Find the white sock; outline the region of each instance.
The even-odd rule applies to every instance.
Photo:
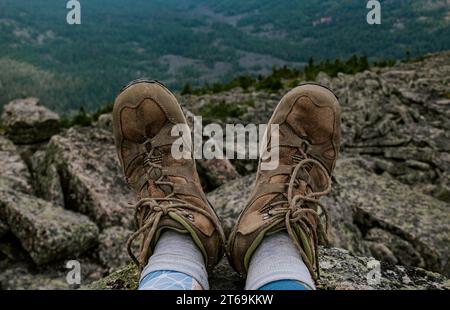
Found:
[[[208,276],[205,266],[203,256],[201,252],[195,244],[190,235],[186,234],[183,234],[170,230],[163,232],[163,233],[157,243],[153,254],[149,259],[147,266],[144,269],[141,275],[141,281],[148,275],[154,272],[163,271],[172,271],[176,273],[181,273],[191,277],[196,281],[192,285],[192,289],[198,288],[198,286],[206,290],[209,289]],[[167,272],[161,273],[167,283]],[[154,284],[151,289],[157,289]]]
[[[253,255],[250,262],[245,288],[248,290],[256,290],[269,283],[281,280],[293,280],[301,282],[311,289],[315,289],[315,285],[310,273],[297,250],[286,232],[280,232],[275,234],[265,237],[262,242],[256,250]]]

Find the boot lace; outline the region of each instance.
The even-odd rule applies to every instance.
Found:
[[[129,238],[127,242],[127,250],[134,263],[142,269],[145,263],[145,259],[150,254],[151,244],[155,236],[160,222],[162,218],[170,213],[174,213],[192,222],[195,220],[191,212],[196,212],[201,214],[211,221],[219,233],[221,232],[216,221],[211,214],[204,209],[182,200],[175,197],[175,193],[173,191],[174,183],[163,179],[164,175],[161,173],[157,180],[153,183],[158,186],[168,186],[173,190],[169,194],[162,198],[143,198],[131,207],[135,209],[134,219],[138,228]],[[146,154],[144,161],[144,165],[148,166],[147,176],[151,175],[154,170],[161,171],[163,168],[158,159],[155,161],[153,155],[155,151],[148,139],[143,145],[149,145],[150,149]],[[139,250],[140,255],[139,259],[133,252],[132,247],[134,241],[141,236],[142,238]],[[224,236],[220,236],[224,241]]]
[[[318,242],[318,231],[325,242],[328,243],[327,235],[330,225],[328,209],[319,201],[320,197],[328,194],[331,190],[331,180],[327,170],[320,162],[307,156],[306,152],[300,149],[301,154],[301,158],[294,168],[288,185],[287,201],[283,200],[270,203],[268,207],[267,217],[270,217],[273,222],[284,221],[288,233],[295,246],[314,278],[319,277]],[[327,182],[327,186],[325,190],[318,192],[302,193],[294,194],[294,187],[299,184],[298,175],[301,169],[311,169],[315,165],[325,174]],[[307,237],[312,239],[312,243],[299,240],[298,236],[295,230],[295,224],[298,224]],[[308,253],[302,246],[302,243],[306,246],[310,246],[312,253]],[[310,207],[306,204],[313,204],[318,207],[319,213]],[[289,204],[287,208],[273,208],[277,206]],[[322,222],[322,215],[325,219],[325,228]]]

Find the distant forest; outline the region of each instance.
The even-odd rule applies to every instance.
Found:
[[[187,92],[207,92],[231,82],[236,83],[236,76],[255,87],[277,88],[277,80],[263,80],[264,76],[273,76],[274,68],[302,71],[306,79],[317,73],[306,70],[327,62],[346,70],[343,64],[353,56],[368,63],[410,57],[450,49],[450,3],[444,0],[410,0],[382,1],[382,25],[370,25],[366,24],[366,1],[356,0],[341,1],[335,0],[288,1],[284,0],[151,0],[96,0],[82,1],[82,25],[71,26],[66,23],[66,0],[33,1],[21,0],[0,0],[0,106],[17,97],[38,96],[42,103],[64,114],[77,113],[81,107],[91,112],[112,101],[120,87],[130,80],[141,77],[149,77],[163,81],[176,90]]]

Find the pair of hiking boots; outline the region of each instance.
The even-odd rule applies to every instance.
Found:
[[[288,233],[313,277],[318,277],[318,243],[321,236],[325,241],[329,224],[327,209],[317,200],[331,190],[330,178],[338,155],[340,138],[340,107],[337,97],[327,88],[313,84],[306,84],[295,88],[285,95],[276,108],[268,124],[269,128],[274,124],[278,125],[278,148],[279,163],[274,170],[261,170],[261,163],[269,159],[261,159],[254,188],[248,203],[242,212],[227,242],[218,217],[209,203],[201,187],[193,157],[175,159],[171,153],[172,145],[178,137],[171,135],[172,128],[178,124],[187,124],[184,114],[174,95],[160,82],[148,80],[137,80],[124,87],[115,102],[113,113],[113,127],[118,155],[128,184],[137,195],[138,201],[135,206],[135,218],[138,228],[128,241],[128,252],[137,265],[144,268],[161,233],[167,229],[189,234],[202,253],[208,270],[212,270],[226,251],[231,264],[242,277],[246,275],[252,255],[265,236],[284,230]],[[140,248],[135,254],[130,245],[140,237]],[[270,137],[268,135],[266,151],[271,151]]]

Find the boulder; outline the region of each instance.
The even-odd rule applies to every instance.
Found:
[[[335,246],[347,249],[356,254],[365,256],[376,255],[371,249],[373,242],[382,243],[393,253],[396,261],[448,274],[450,271],[448,258],[450,249],[450,219],[448,215],[448,204],[439,200],[415,191],[388,175],[379,175],[372,171],[369,164],[363,160],[349,159],[338,160],[334,174],[334,181],[332,193],[328,196],[322,198],[322,202],[328,207],[331,217],[330,241]],[[223,186],[208,194],[208,198],[222,219],[225,232],[229,233],[233,227],[241,211],[245,206],[252,190],[255,176],[249,175]],[[389,238],[378,237],[375,241],[367,232],[375,228],[379,228],[402,242],[394,242]],[[413,253],[419,256],[415,259],[405,259]]]
[[[32,193],[31,178],[29,171],[25,163],[20,156],[16,147],[10,140],[1,135],[0,136],[0,189],[11,188],[23,192],[28,193]]]
[[[199,174],[201,181],[203,189],[207,192],[216,188],[226,183],[239,177],[239,175],[234,167],[229,160],[225,159],[211,159],[209,160],[203,159],[196,160],[197,166],[197,170]]]
[[[40,105],[38,98],[27,98],[25,99],[18,99],[11,102],[4,106],[2,117],[2,121],[7,136],[16,144],[32,144],[48,140],[52,136],[58,133],[60,129],[60,120],[57,114]]]
[[[96,244],[98,236],[98,227],[85,216],[55,206],[48,202],[26,194],[11,190],[1,190],[0,192],[0,216],[5,219],[12,233],[19,239],[22,246],[30,255],[34,262],[39,265],[51,262],[59,259],[72,258],[76,257],[89,249]]]
[[[111,113],[107,113],[105,114],[101,114],[98,118],[94,125],[99,128],[111,131],[112,133],[112,115]]]
[[[244,208],[250,196],[251,191],[254,185],[255,175],[253,174],[231,181],[208,194],[207,197],[211,204],[214,208],[221,221],[225,234],[229,235],[235,224],[239,215]]]
[[[25,193],[31,194],[33,191],[31,184],[31,177],[28,169],[25,163],[20,156],[16,146],[8,139],[1,135],[0,136],[0,190],[13,189]],[[2,216],[0,212],[0,238],[1,238],[10,231],[6,221]]]
[[[429,270],[450,274],[450,263],[448,258],[450,251],[450,218],[448,214],[448,204],[432,197],[413,190],[406,185],[396,180],[387,174],[378,175],[367,167],[367,162],[359,159],[343,159],[338,162],[335,171],[335,182],[333,192],[330,199],[335,201],[329,205],[330,209],[338,205],[353,211],[352,219],[361,232],[362,236],[370,242],[384,243],[401,263],[425,268]],[[340,234],[340,222],[333,221],[333,226],[337,234]],[[376,228],[384,230],[387,234],[375,234],[372,230]],[[344,243],[339,245],[344,247]]]
[[[197,168],[203,189],[208,192],[222,185],[227,182],[235,179],[240,176],[236,169],[227,158],[215,158],[211,159],[196,159]],[[195,134],[200,134],[197,137],[198,141],[202,141],[202,147],[204,146],[205,138],[199,133],[195,131],[195,127],[201,128],[202,124],[200,118],[184,107],[183,111],[186,117],[187,122],[192,134],[192,140],[195,144],[196,139],[194,137]]]
[[[103,265],[108,267],[110,271],[111,270],[116,270],[130,262],[130,258],[127,252],[126,243],[129,237],[132,233],[131,231],[119,226],[115,226],[103,230],[99,237],[99,246],[98,253],[100,261]]]
[[[362,156],[382,164],[378,166],[379,172],[387,172],[405,184],[413,185],[416,189],[446,202],[450,202],[449,195],[450,182],[448,176],[450,172],[450,111],[448,104],[450,66],[448,66],[449,52],[428,56],[419,62],[397,64],[394,68],[385,68],[378,71],[368,71],[352,75],[340,74],[333,79],[319,74],[318,81],[331,88],[339,98],[342,106],[342,151],[353,156]]]
[[[368,257],[358,257],[351,254],[345,250],[337,248],[323,248],[321,250],[320,263],[321,277],[317,287],[320,289],[345,290],[412,290],[441,289],[448,290],[450,287],[450,280],[444,276],[437,273],[430,272],[420,268],[408,267],[387,264]]]
[[[411,289],[415,290],[430,289],[450,289],[450,281],[444,276],[418,268],[396,266],[380,263],[372,258],[352,256],[349,252],[342,249],[321,247],[320,252],[320,261],[321,277],[316,288],[323,290],[363,290],[374,289],[378,290],[397,289]],[[134,265],[131,264],[118,271],[88,286],[83,289],[104,290],[127,290],[136,289],[138,285],[139,271]],[[243,289],[244,284],[239,278],[238,274],[232,270],[224,258],[210,276],[211,289],[237,290]]]
[[[50,141],[47,147],[45,157],[37,164],[36,178],[37,192],[45,199],[60,204],[64,202],[66,208],[72,209],[87,215],[102,228],[117,226],[132,227],[133,210],[129,204],[135,202],[135,197],[125,181],[118,160],[112,135],[109,131],[94,127],[74,127],[62,134],[54,136]]]
[[[72,288],[67,283],[64,275],[60,275],[55,277],[47,274],[40,274],[32,273],[24,266],[14,266],[16,267],[9,268],[0,273],[0,288],[4,290],[21,290],[25,289],[30,290],[63,290]]]
[[[450,85],[449,81],[450,71],[448,64],[450,53],[446,52],[426,57],[421,62],[403,63],[391,67],[362,72],[355,75],[341,74],[334,78],[322,73],[317,76],[317,82],[329,87],[338,95],[342,106],[342,153],[353,156],[360,156],[372,161],[381,162],[379,172],[387,172],[398,180],[423,192],[446,202],[450,202],[450,130],[450,114],[449,103]],[[204,120],[221,124],[229,123],[256,124],[266,124],[278,102],[288,89],[272,95],[262,91],[245,92],[238,89],[226,92],[196,96],[188,95],[181,99],[185,107],[197,115],[203,115]],[[249,162],[239,160],[231,162],[241,175],[256,171],[257,161]]]
[[[64,194],[59,173],[55,164],[48,162],[46,150],[37,150],[30,158],[30,167],[33,174],[33,180],[35,191],[38,196],[51,202],[58,206],[65,206]]]
[[[2,220],[0,218],[0,239],[5,235],[6,235],[9,230],[9,228],[7,224]]]
[[[15,262],[6,266],[0,262],[0,288],[6,290],[59,290],[76,289],[83,285],[99,280],[105,272],[102,267],[84,258],[80,258],[76,260],[80,263],[81,270],[80,271],[80,284],[69,284],[67,280],[68,273],[73,270],[73,267],[68,268],[65,261],[55,263],[51,265],[38,267],[27,265],[21,262]]]

